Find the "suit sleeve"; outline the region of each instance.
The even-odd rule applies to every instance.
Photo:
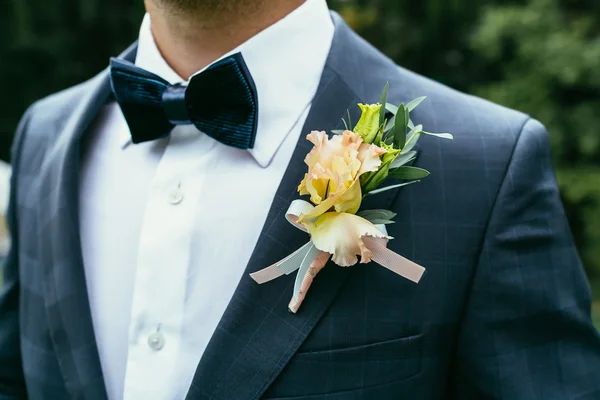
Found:
[[[30,110],[23,117],[17,129],[11,152],[12,171],[9,204],[7,215],[7,223],[11,238],[11,247],[7,258],[3,266],[3,285],[0,290],[0,400],[21,399],[26,397],[26,392],[21,358],[20,345],[19,310],[19,259],[17,225],[17,209],[16,200],[18,188],[18,170],[20,149],[30,116]]]
[[[552,167],[547,131],[539,122],[530,119],[523,128],[515,148],[491,215],[465,309],[450,381],[452,399],[491,399],[532,400],[600,399],[600,340],[590,318],[591,299],[590,288],[573,242],[561,202]]]

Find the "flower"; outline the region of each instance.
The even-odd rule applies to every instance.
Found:
[[[317,249],[329,253],[333,255],[332,260],[338,265],[344,267],[355,265],[358,261],[357,255],[361,256],[361,263],[367,263],[371,261],[372,253],[364,244],[362,237],[367,236],[381,238],[392,239],[380,231],[370,222],[356,215],[342,212],[327,212],[319,217],[315,223],[308,222],[304,224],[311,235],[311,239]]]
[[[422,278],[425,269],[387,249],[387,233],[384,225],[389,224],[396,213],[388,210],[368,210],[356,216],[361,204],[363,195],[379,193],[397,188],[406,184],[393,185],[374,191],[391,173],[393,178],[402,178],[393,163],[403,150],[399,146],[405,139],[395,136],[406,133],[397,129],[396,120],[392,129],[384,129],[388,125],[384,117],[385,106],[378,104],[358,104],[363,114],[353,131],[346,130],[330,139],[324,131],[313,131],[306,137],[314,146],[305,158],[308,170],[298,188],[300,195],[309,195],[312,203],[298,199],[293,201],[285,215],[287,220],[296,228],[306,232],[310,235],[310,242],[274,264],[249,275],[260,285],[292,271],[298,270],[294,287],[294,294],[288,308],[293,313],[298,311],[315,277],[326,265],[330,257],[335,264],[344,267],[355,265],[360,259],[361,264],[374,261],[394,272],[416,283]],[[408,106],[398,106],[402,118],[398,120],[402,129],[406,130],[406,124],[410,122],[408,108],[414,109],[425,97],[413,100]],[[386,105],[389,85],[385,85],[380,102]],[[451,138],[451,134],[432,134],[446,138]],[[405,164],[409,159],[404,158],[396,164]],[[406,171],[412,167],[403,167]]]
[[[355,215],[361,205],[362,195],[360,176],[366,173],[378,170],[381,165],[381,157],[387,151],[375,145],[363,143],[363,139],[355,133],[348,131],[329,139],[325,132],[313,131],[306,138],[313,143],[314,147],[304,160],[309,169],[298,189],[301,195],[310,195],[310,199],[316,206],[310,211],[301,215],[298,220],[308,231],[316,248],[333,255],[333,261],[340,266],[349,266],[357,263],[357,255],[361,255],[361,262],[370,262],[371,254],[362,241],[362,236],[385,237],[372,223]]]
[[[393,145],[389,145],[383,142],[382,141],[381,146],[386,152],[381,158],[382,163],[377,171],[366,173],[361,178],[361,184],[364,192],[367,193],[377,188],[383,181],[387,179],[390,167],[392,163],[397,157],[401,151],[397,149],[394,149]]]
[[[378,104],[372,104],[368,105],[362,104],[358,104],[358,105],[362,112],[361,117],[354,130],[354,132],[362,137],[364,142],[368,144],[372,144],[380,130],[380,114],[382,105]]]
[[[304,160],[310,169],[297,189],[301,195],[310,195],[310,201],[317,206],[309,213],[301,215],[299,222],[309,219],[314,219],[334,208],[336,212],[346,212],[354,215],[358,210],[362,199],[362,193],[359,179],[362,174],[377,170],[381,164],[380,156],[385,155],[385,150],[377,146],[363,143],[363,139],[358,135],[350,131],[346,131],[341,135],[337,135],[330,139],[325,132],[313,131],[306,138],[315,145]]]

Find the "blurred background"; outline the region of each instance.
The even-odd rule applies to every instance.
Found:
[[[340,12],[350,25],[400,65],[456,88],[525,112],[542,121],[550,132],[556,170],[563,200],[577,245],[591,282],[595,298],[594,319],[600,325],[600,0],[420,0],[329,0],[330,7]],[[3,0],[0,4],[0,159],[8,161],[10,144],[20,116],[32,102],[51,93],[85,80],[107,66],[109,57],[117,54],[136,39],[143,13],[142,0]],[[5,208],[7,167],[0,165],[0,213]],[[0,227],[0,254],[6,250],[5,231]]]

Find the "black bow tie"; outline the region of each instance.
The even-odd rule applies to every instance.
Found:
[[[154,140],[168,135],[175,125],[192,124],[201,131],[224,144],[242,149],[252,148],[255,140],[258,115],[258,105],[256,87],[241,54],[237,53],[217,62],[201,73],[192,77],[188,86],[170,84],[160,77],[136,66],[126,60],[111,58],[110,71],[112,89],[130,129],[133,143],[138,143]]]

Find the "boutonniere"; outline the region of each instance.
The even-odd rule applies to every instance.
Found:
[[[395,106],[387,103],[388,84],[386,84],[378,104],[358,104],[362,112],[360,119],[353,129],[349,111],[345,130],[333,132],[331,139],[324,131],[313,131],[306,137],[314,146],[304,160],[309,169],[298,188],[299,194],[310,196],[310,202],[298,199],[292,202],[286,214],[287,221],[310,235],[310,241],[289,256],[266,268],[250,275],[257,283],[261,284],[298,270],[289,310],[294,313],[299,309],[315,277],[331,257],[337,266],[348,267],[360,263],[374,262],[417,284],[425,272],[424,268],[386,248],[387,242],[393,238],[388,236],[385,225],[392,223],[396,214],[389,210],[361,210],[360,206],[364,197],[413,184],[430,175],[427,170],[408,165],[417,155],[413,149],[421,135],[429,135],[452,140],[452,134],[426,132],[421,125],[415,125],[409,114],[424,101],[425,97],[418,98],[405,105]],[[383,187],[379,186],[390,178],[401,181]],[[391,116],[388,121],[386,110]]]

